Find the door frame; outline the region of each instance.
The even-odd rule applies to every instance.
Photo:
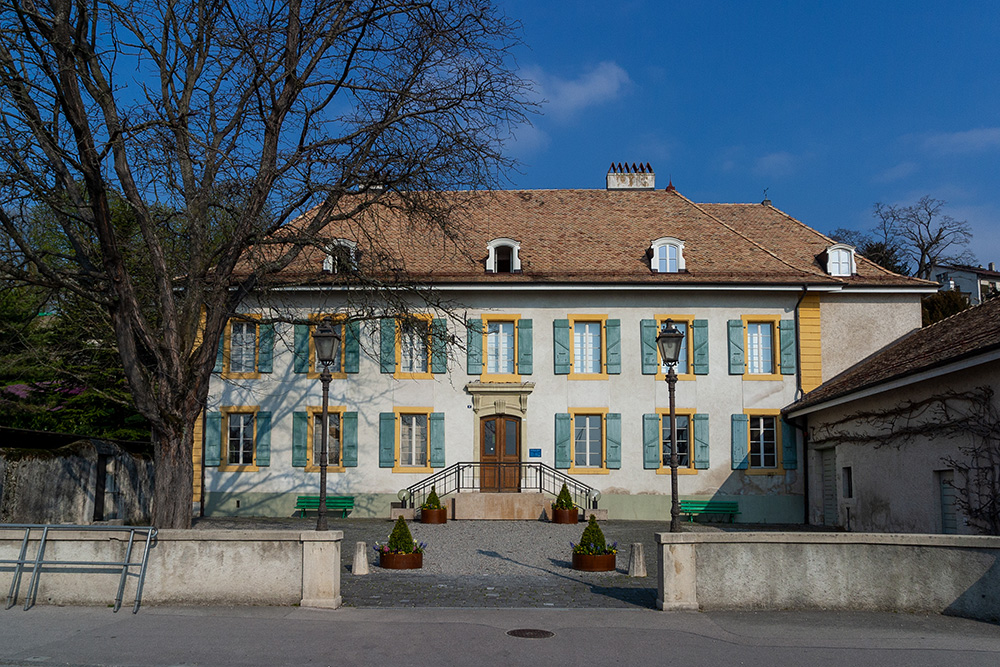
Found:
[[[515,415],[509,414],[502,415],[487,415],[479,418],[480,435],[485,429],[485,424],[491,420],[497,425],[494,435],[495,458],[497,463],[515,463],[519,464],[523,461],[522,448],[523,419]],[[513,470],[505,466],[497,466],[496,471],[499,475],[496,479],[489,477],[496,482],[495,489],[490,485],[491,491],[505,493],[520,492],[521,482],[521,471],[519,466]],[[516,459],[505,462],[506,455],[501,453],[506,447],[507,420],[515,424],[517,437],[516,444]],[[486,468],[480,468],[480,491],[485,492],[487,486],[486,481]],[[480,449],[481,460],[485,465],[485,459],[482,459],[484,443],[481,442]],[[509,481],[513,481],[513,484],[504,484]]]
[[[473,436],[468,461],[481,462],[481,421],[483,417],[498,416],[511,416],[520,418],[520,438],[521,460],[526,462],[526,445],[529,441],[527,413],[528,397],[532,392],[536,384],[529,382],[499,383],[483,383],[479,381],[468,383],[465,388],[472,398],[472,426]]]

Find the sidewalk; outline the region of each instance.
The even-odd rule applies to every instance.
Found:
[[[1000,627],[952,617],[873,613],[790,612],[667,613],[648,610],[460,609],[344,609],[328,611],[293,608],[144,607],[137,615],[101,608],[37,606],[29,611],[0,609],[0,664],[27,665],[234,665],[443,665],[683,665],[687,667],[730,665],[764,666],[842,665],[881,667],[995,666],[1000,663]],[[553,634],[548,638],[526,639],[506,634],[515,629],[542,630]]]

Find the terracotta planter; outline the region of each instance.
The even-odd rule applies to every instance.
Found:
[[[418,569],[422,567],[422,553],[400,554],[384,553],[380,553],[380,567],[387,569]]]
[[[420,522],[423,524],[442,524],[447,522],[447,508],[441,508],[439,509],[421,509]]]
[[[608,554],[594,555],[573,553],[572,556],[572,568],[576,570],[593,572],[614,571],[616,568],[616,553]]]
[[[575,507],[571,509],[562,509],[551,507],[550,519],[552,523],[563,524],[574,524],[578,523],[579,517],[579,509]]]

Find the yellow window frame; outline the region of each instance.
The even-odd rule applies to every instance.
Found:
[[[744,474],[755,475],[785,475],[783,464],[783,452],[781,414],[780,409],[757,409],[755,410],[744,410],[744,414],[748,417],[747,432],[747,468],[743,470]],[[751,468],[749,462],[753,443],[750,439],[751,427],[749,420],[755,417],[775,417],[775,452],[776,468]]]
[[[221,472],[256,472],[260,470],[256,464],[258,427],[257,414],[260,410],[259,405],[246,405],[242,406],[220,406],[221,420],[221,464],[217,469]],[[252,464],[228,464],[228,455],[229,442],[228,433],[228,424],[231,414],[253,414],[253,432],[252,441],[253,445]]]
[[[742,377],[744,381],[781,381],[785,378],[780,371],[780,352],[779,323],[781,319],[781,315],[742,315],[743,335],[744,363],[744,372]],[[749,324],[769,324],[771,328],[771,338],[772,346],[771,353],[772,373],[754,374],[749,373],[750,355],[748,343],[748,328]]]
[[[430,436],[430,416],[434,409],[430,407],[396,407],[394,411],[394,462],[393,473],[421,474],[434,472],[430,464],[431,447]],[[425,415],[427,427],[426,432],[426,455],[425,466],[402,466],[401,461],[401,421],[403,415]]]
[[[483,323],[482,344],[482,368],[481,381],[486,382],[498,383],[503,382],[521,382],[518,364],[519,340],[519,331],[518,326],[521,316],[517,314],[504,314],[502,315],[482,315],[481,319]],[[490,322],[512,322],[514,339],[514,365],[515,373],[511,374],[493,373],[487,373],[488,363],[488,331]]]
[[[686,467],[678,466],[678,474],[683,475],[696,475],[699,471],[694,466],[694,448],[695,444],[694,431],[694,416],[698,410],[691,408],[675,408],[675,415],[678,417],[684,416],[688,417],[688,449],[689,465]],[[670,414],[670,408],[657,408],[656,413],[660,418],[660,448],[661,466],[657,468],[656,473],[669,475],[671,472],[669,465],[662,464],[663,450],[662,434],[665,418],[669,418]]]
[[[433,347],[432,342],[432,329],[433,315],[422,313],[412,315],[409,319],[425,322],[427,327],[426,344],[427,353],[426,370],[422,372],[405,372],[401,371],[402,348],[402,321],[398,318],[394,319],[395,325],[395,364],[394,379],[433,379],[431,371]]]
[[[221,379],[259,379],[261,375],[259,371],[260,341],[260,323],[261,315],[256,313],[245,313],[228,320],[224,331],[223,346],[223,367],[221,375]],[[253,321],[256,327],[254,349],[254,372],[234,372],[230,370],[231,356],[232,326],[234,322],[249,322]]]
[[[657,325],[657,332],[658,334],[662,325],[667,319],[671,319],[676,323],[682,323],[686,325],[685,339],[687,344],[686,348],[687,354],[687,373],[677,373],[677,379],[684,381],[692,381],[696,379],[693,369],[693,346],[691,341],[691,337],[695,316],[690,314],[658,314],[654,315]],[[663,365],[659,350],[659,346],[657,346],[657,371],[655,378],[660,381],[666,380],[666,375],[662,370]]]
[[[331,369],[331,376],[335,379],[347,379],[347,374],[345,370],[345,361],[347,330],[346,325],[347,316],[343,314],[328,314],[322,313],[310,315],[309,336],[309,364],[307,372],[307,379],[320,379],[321,372],[317,367],[313,334],[317,325],[322,319],[330,318],[334,324],[341,326],[342,333],[340,343],[340,369]]]
[[[569,324],[570,370],[568,378],[572,380],[606,380],[610,377],[607,372],[607,334],[606,330],[608,315],[592,314],[571,314],[567,317]],[[601,373],[577,373],[575,359],[575,324],[577,322],[599,322],[601,335],[600,347],[601,359]]]
[[[320,472],[319,462],[313,460],[314,448],[315,418],[322,416],[322,406],[307,406],[306,410],[308,415],[309,425],[307,432],[307,460],[305,468],[305,472]],[[344,472],[343,459],[343,417],[346,410],[345,406],[340,405],[336,406],[328,406],[328,412],[330,416],[339,415],[340,419],[340,464],[327,466],[328,472]]]
[[[607,416],[609,412],[609,408],[571,408],[569,412],[570,416],[570,468],[566,471],[570,474],[580,475],[597,474],[610,474],[610,469],[607,468]],[[601,467],[577,467],[575,463],[575,419],[577,415],[601,415],[601,453],[600,457]]]

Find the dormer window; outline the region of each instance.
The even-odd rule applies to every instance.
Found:
[[[650,267],[652,271],[659,273],[676,273],[685,270],[685,262],[683,254],[684,242],[672,237],[663,237],[652,242],[651,246]]]
[[[519,273],[522,269],[519,255],[520,243],[514,240],[506,238],[497,238],[488,243],[488,255],[486,263],[486,272],[491,273]]]
[[[853,247],[845,244],[837,244],[827,248],[827,271],[830,276],[852,276],[856,271],[856,267]]]
[[[323,272],[335,274],[350,272],[354,271],[356,267],[357,251],[355,242],[344,239],[337,239],[327,247],[327,253],[323,263]]]

